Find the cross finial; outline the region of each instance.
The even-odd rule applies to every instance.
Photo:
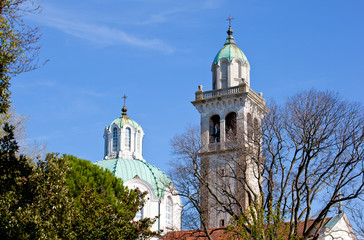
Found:
[[[124,96],[122,97],[124,100],[124,105],[125,107],[126,99],[129,97],[124,94]]]
[[[231,27],[231,23],[234,18],[230,18],[232,17],[230,16],[225,20],[229,21],[229,27]]]
[[[127,97],[124,93],[124,96],[122,97],[124,100],[124,105],[122,109],[122,116],[126,116],[127,114],[127,109],[125,105],[125,104]]]

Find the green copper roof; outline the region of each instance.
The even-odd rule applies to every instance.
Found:
[[[99,161],[95,164],[114,173],[117,177],[122,179],[125,182],[137,176],[150,184],[154,191],[156,196],[159,198],[164,198],[164,193],[166,189],[171,182],[171,180],[166,176],[164,172],[152,165],[144,161],[135,159],[122,159],[116,158],[118,159],[111,159]]]
[[[217,54],[215,57],[213,62],[216,64],[217,64],[220,59],[226,58],[230,62],[235,58],[242,60],[242,61],[245,65],[248,61],[245,55],[240,48],[238,48],[236,44],[233,36],[232,35],[233,31],[230,26],[227,32],[228,34],[228,38],[227,36],[226,41],[223,47]]]
[[[121,128],[122,127],[126,124],[128,123],[128,124],[132,125],[133,128],[137,129],[141,126],[133,120],[128,117],[129,116],[124,115],[116,119],[110,124],[109,128],[114,124],[115,124]]]

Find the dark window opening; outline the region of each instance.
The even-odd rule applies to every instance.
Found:
[[[253,129],[252,118],[250,113],[248,113],[247,116],[247,134],[248,140],[252,140],[253,133]]]
[[[225,227],[225,221],[226,220],[222,219],[220,221],[220,227]]]
[[[260,140],[260,125],[257,119],[258,118],[254,118],[254,131],[253,129],[254,140],[255,144],[258,144]]]
[[[220,142],[220,117],[217,115],[215,115],[210,118],[210,132],[209,130],[210,136],[210,143],[213,143]]]
[[[225,129],[226,141],[231,141],[235,140],[237,130],[237,126],[236,113],[234,112],[230,112],[225,118]]]

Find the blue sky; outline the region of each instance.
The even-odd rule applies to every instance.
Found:
[[[12,80],[12,100],[16,112],[28,116],[27,133],[29,139],[47,143],[48,151],[71,154],[94,162],[103,158],[103,128],[121,115],[122,95],[127,94],[128,116],[141,124],[146,134],[144,140],[144,159],[166,171],[172,158],[169,141],[175,135],[182,132],[186,126],[199,124],[199,115],[190,102],[199,84],[204,85],[204,90],[211,90],[211,64],[216,54],[224,44],[228,25],[226,19],[230,14],[234,19],[232,26],[236,42],[246,55],[251,65],[251,86],[255,92],[262,92],[267,100],[273,99],[279,103],[301,90],[312,88],[337,91],[345,99],[363,103],[364,59],[364,1],[308,0],[304,1],[292,0],[239,0],[234,1],[220,0],[181,1],[169,0],[91,0],[86,1],[50,0],[41,2],[43,9],[41,14],[27,17],[28,21],[41,27],[41,61],[49,59],[48,63],[33,72],[21,74]]]

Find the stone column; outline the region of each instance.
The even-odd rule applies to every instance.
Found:
[[[225,133],[225,119],[223,118],[224,119],[220,119],[220,149],[222,149],[222,151],[225,147],[225,142],[226,138]]]
[[[201,142],[202,152],[208,152],[209,137],[209,119],[205,116],[201,115]]]

